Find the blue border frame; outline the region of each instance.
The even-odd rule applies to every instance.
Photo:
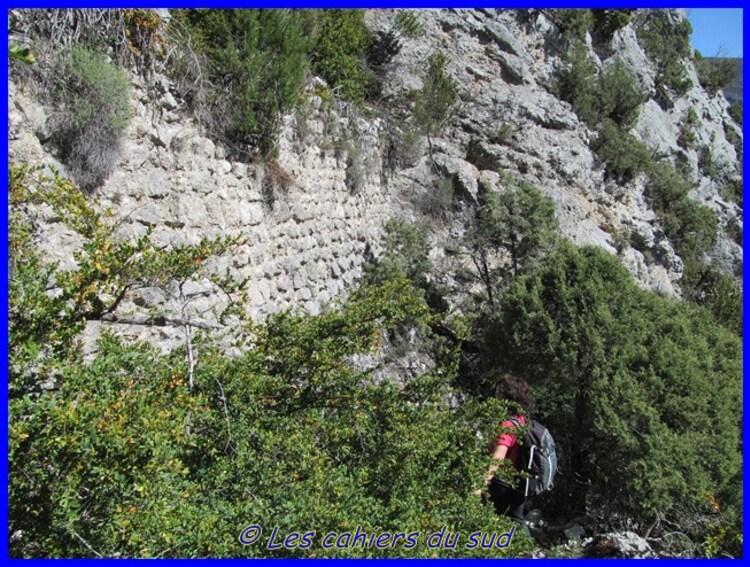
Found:
[[[67,8],[123,8],[127,7],[150,8],[174,8],[197,7],[226,8],[252,7],[275,8],[285,7],[318,8],[466,8],[489,7],[522,8],[661,8],[744,8],[744,2],[736,0],[711,3],[705,0],[617,1],[545,0],[538,1],[514,0],[507,2],[487,2],[472,0],[383,0],[379,1],[357,0],[342,1],[320,0],[292,0],[284,1],[262,0],[258,2],[223,0],[161,0],[123,1],[99,0],[60,2],[39,0],[9,1],[5,9],[62,7]],[[2,317],[6,324],[3,330],[2,351],[7,361],[9,345],[8,322],[8,238],[8,202],[7,191],[3,191],[0,214],[5,230],[4,238],[0,242],[0,250],[7,261],[2,265],[2,286],[5,298],[2,302]],[[8,487],[8,406],[7,387],[3,390],[2,421],[2,446],[6,458],[1,460],[0,472]],[[49,563],[50,559],[37,559],[23,560],[8,558],[8,536],[0,539],[0,558],[13,562],[22,561],[31,565]],[[747,404],[748,392],[744,384],[744,368],[748,360],[743,341],[743,439],[747,438],[748,428],[744,416],[744,408]],[[746,494],[747,462],[743,460],[743,533],[748,509]],[[415,559],[343,559],[335,561],[352,562],[358,561],[394,562],[419,561]],[[436,559],[431,561],[439,563],[461,561],[472,563],[494,561],[490,559]],[[8,526],[8,494],[7,489],[2,499],[2,521]],[[3,66],[7,121],[9,101],[8,96],[8,63]],[[8,61],[8,42],[4,41],[0,47],[0,55],[3,61]],[[750,27],[750,10],[743,10],[743,32]],[[96,561],[113,562],[119,564],[144,560],[136,559],[102,559]],[[328,564],[329,559],[291,559],[299,561]],[[747,557],[750,544],[744,539],[743,546],[743,557]],[[743,87],[748,68],[743,52]],[[748,270],[746,262],[743,266],[743,291]],[[179,559],[160,559],[161,562],[183,562],[191,560]],[[202,559],[203,562],[233,561],[233,559]],[[743,313],[747,311],[748,299],[743,293]],[[8,137],[3,138],[3,148],[8,156]],[[743,251],[748,242],[747,232],[743,230]],[[746,337],[749,326],[743,318],[743,335]],[[85,559],[66,559],[66,563],[90,561]],[[743,137],[746,110],[743,97]],[[288,560],[266,559],[262,561],[274,563]],[[7,383],[7,364],[2,371]],[[3,168],[7,180],[8,160]],[[743,167],[747,165],[747,158],[743,155]],[[514,561],[529,562],[536,560],[521,559]],[[712,563],[730,560],[712,559]],[[607,562],[612,560],[594,560],[598,562]],[[666,562],[686,561],[675,559]],[[708,560],[692,559],[691,562]],[[745,217],[743,208],[743,228]],[[570,559],[562,561],[578,561]]]

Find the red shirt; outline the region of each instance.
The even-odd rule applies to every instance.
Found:
[[[504,446],[508,447],[506,458],[511,460],[515,468],[519,468],[520,452],[520,447],[516,435],[510,432],[516,428],[516,424],[512,420],[507,420],[502,422],[501,426],[504,432],[502,432],[494,444],[491,448],[491,452],[494,453],[494,449],[498,446]],[[522,425],[526,425],[526,420],[525,416],[515,414],[514,418]]]

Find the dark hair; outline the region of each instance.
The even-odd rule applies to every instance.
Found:
[[[528,384],[525,380],[510,373],[504,373],[499,378],[496,385],[495,396],[498,399],[514,402],[526,413],[530,412],[531,402],[531,397],[530,388]]]

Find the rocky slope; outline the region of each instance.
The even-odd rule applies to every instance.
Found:
[[[382,107],[421,86],[428,56],[439,49],[449,55],[447,70],[458,85],[460,104],[446,129],[433,139],[434,155],[431,161],[424,147],[408,167],[393,167],[388,161],[388,121],[353,106],[320,98],[313,78],[304,105],[282,120],[277,164],[230,161],[223,147],[202,134],[166,76],[149,85],[132,74],[133,118],[127,130],[125,149],[116,170],[94,196],[117,213],[122,237],[142,236],[148,229],[159,246],[198,241],[202,236],[244,235],[249,243],[237,255],[217,260],[215,269],[248,281],[249,313],[254,319],[294,305],[315,313],[343,294],[361,275],[364,261],[379,253],[383,222],[392,216],[429,219],[436,279],[451,284],[445,247],[461,238],[481,184],[502,192],[509,176],[531,182],[554,202],[562,233],[579,245],[592,244],[617,254],[614,234],[626,230],[644,244],[638,250],[626,245],[618,254],[640,284],[657,292],[678,296],[683,265],[661,228],[644,195],[643,177],[624,184],[607,178],[604,166],[588,146],[595,134],[554,91],[555,77],[568,43],[545,11],[479,10],[425,10],[418,13],[426,34],[409,41],[388,67]],[[742,248],[724,233],[730,222],[742,227],[742,210],[720,194],[721,180],[740,175],[737,152],[726,133],[742,134],[729,115],[724,95],[710,96],[701,88],[694,67],[688,61],[688,73],[694,86],[668,109],[658,104],[655,93],[656,67],[639,44],[633,26],[627,24],[606,46],[587,44],[596,66],[607,67],[620,58],[635,74],[648,96],[633,132],[662,158],[680,159],[693,176],[693,196],[717,211],[723,229],[711,259],[726,272],[741,273]],[[47,124],[50,112],[25,85],[10,79],[10,160],[51,164],[64,171],[48,144]],[[78,240],[49,213],[41,238],[51,257],[70,265]],[[194,317],[211,321],[226,300],[208,280],[193,282],[186,291]],[[181,309],[173,294],[147,288],[136,293],[119,308],[124,315],[155,309],[168,313]],[[457,199],[448,218],[425,217],[423,203],[435,189],[435,169],[452,183]],[[142,337],[169,348],[182,342],[180,328],[117,325],[120,333]],[[690,106],[698,113],[694,150],[679,147],[680,122]],[[388,29],[395,11],[368,11],[366,22],[374,30]],[[698,148],[710,147],[714,169],[710,176],[702,168]],[[87,333],[89,343],[98,335],[99,323]]]

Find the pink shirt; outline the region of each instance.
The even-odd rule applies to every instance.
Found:
[[[508,451],[506,458],[510,459],[514,466],[514,467],[519,468],[520,448],[516,435],[509,432],[502,432],[491,449],[493,453],[496,446],[504,446],[508,447]],[[517,425],[512,420],[507,420],[502,422],[501,426],[504,431],[513,431]],[[522,425],[526,425],[526,418],[521,415],[515,415],[514,418]]]

